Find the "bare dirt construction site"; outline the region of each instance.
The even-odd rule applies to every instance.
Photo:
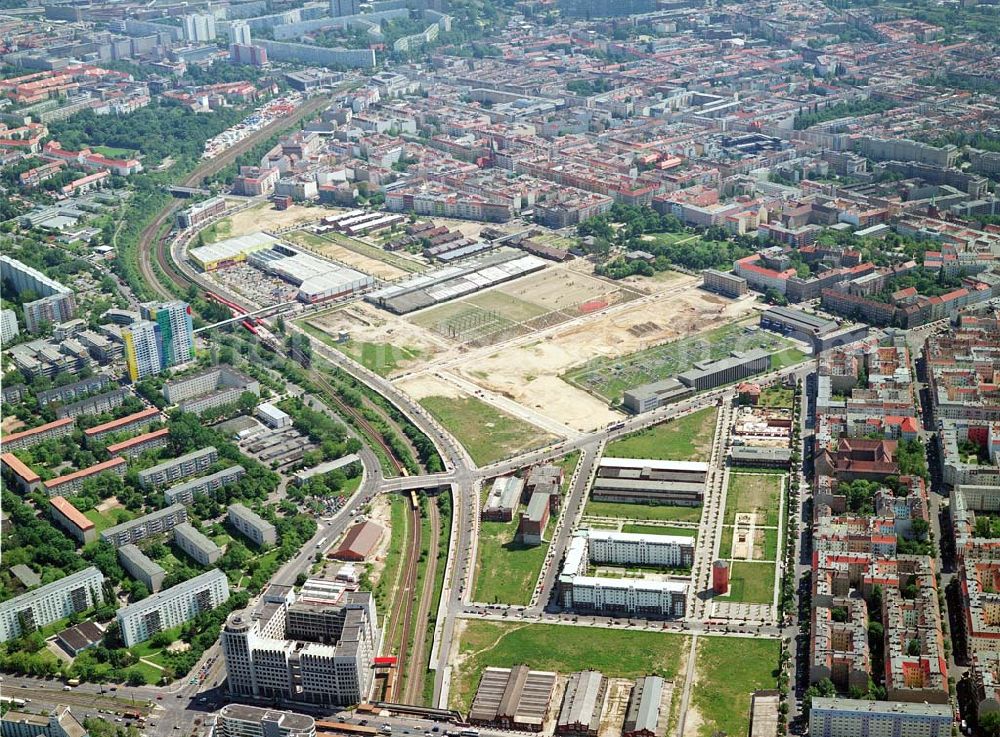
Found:
[[[261,231],[272,231],[295,227],[300,227],[317,221],[331,212],[327,209],[306,207],[298,205],[293,205],[282,211],[276,210],[271,203],[261,203],[260,205],[249,208],[219,221],[216,227],[219,239],[233,237]]]
[[[628,287],[583,272],[590,266],[581,261],[570,267],[555,264],[531,275],[467,297],[401,317],[359,302],[311,319],[310,324],[335,338],[339,330],[348,331],[352,341],[405,348],[407,356],[382,372],[418,400],[433,395],[451,396],[459,393],[451,383],[433,375],[449,373],[575,430],[589,431],[620,419],[622,415],[602,399],[565,381],[562,376],[598,357],[615,358],[712,329],[746,316],[752,309],[752,301],[730,301],[697,288],[698,277],[683,275]]]

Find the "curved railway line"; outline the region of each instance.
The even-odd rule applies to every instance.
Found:
[[[386,696],[396,700],[401,696],[410,703],[417,703],[422,696],[426,648],[426,624],[435,582],[440,523],[437,505],[431,504],[431,537],[427,564],[420,594],[420,607],[416,612],[413,602],[418,582],[422,530],[419,504],[414,496],[411,500],[409,515],[410,532],[404,566],[397,578],[394,597],[395,605],[391,623],[390,644],[399,635],[398,660]],[[158,296],[171,300],[177,296],[161,281],[160,274],[179,289],[185,289],[192,284],[207,292],[216,287],[195,275],[186,273],[173,263],[170,252],[172,219],[182,201],[174,197],[141,232],[138,247],[138,266],[143,279]],[[197,187],[205,178],[216,173],[263,140],[291,127],[328,104],[328,98],[315,98],[308,101],[290,116],[277,120],[241,141],[218,157],[206,161],[195,168],[181,184],[186,187]],[[350,416],[370,439],[380,446],[397,475],[406,475],[405,467],[391,447],[359,410],[343,401],[328,380],[316,369],[308,368],[308,375],[336,406],[337,410]],[[294,360],[290,352],[277,345],[275,349]],[[401,682],[405,672],[405,693],[401,693]]]
[[[167,299],[175,297],[160,281],[153,266],[154,251],[157,265],[167,279],[183,289],[192,283],[205,287],[176,268],[169,257],[169,227],[165,233],[160,233],[182,202],[174,197],[143,230],[139,237],[138,258],[140,273],[153,290]],[[301,120],[329,104],[330,100],[326,97],[317,97],[307,101],[291,115],[276,120],[245,138],[217,157],[205,161],[197,166],[180,184],[186,187],[196,187],[205,178],[216,173],[267,138],[295,125]]]

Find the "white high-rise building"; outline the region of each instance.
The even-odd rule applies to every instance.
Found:
[[[192,42],[210,42],[215,40],[217,34],[216,31],[215,16],[208,14],[190,14],[183,17],[183,22],[184,34],[185,40]]]
[[[0,604],[0,643],[19,636],[26,626],[30,631],[77,613],[84,612],[99,603],[105,578],[100,570],[92,566],[9,600]]]
[[[150,321],[144,320],[132,324],[122,329],[122,334],[125,345],[125,357],[129,376],[132,382],[137,382],[149,376],[156,375],[160,370],[160,362],[158,345],[157,324]]]
[[[230,43],[246,46],[252,45],[250,25],[244,21],[233,21],[230,26]]]
[[[0,310],[0,344],[5,344],[19,334],[19,329],[16,314],[13,310],[9,309]]]
[[[219,569],[214,569],[160,592],[118,611],[117,618],[124,643],[129,647],[146,640],[158,632],[175,627],[219,606],[229,599],[229,590],[227,576]]]
[[[221,645],[226,664],[228,689],[233,696],[260,698],[280,698],[330,705],[344,705],[364,701],[368,696],[374,679],[373,660],[377,652],[379,638],[373,596],[368,592],[347,592],[341,603],[331,604],[289,603],[287,599],[271,594],[269,589],[256,611],[235,612],[230,615],[221,633]],[[299,629],[298,637],[293,639],[292,624]],[[314,639],[301,639],[308,632]]]

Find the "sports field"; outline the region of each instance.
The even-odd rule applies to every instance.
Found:
[[[566,373],[563,379],[609,401],[620,399],[625,391],[641,385],[673,377],[690,369],[698,362],[724,358],[734,351],[747,351],[760,348],[770,351],[782,351],[791,345],[785,338],[758,329],[748,322],[730,324],[689,338],[684,338],[616,358],[597,358]],[[786,365],[800,361],[802,355],[796,351],[782,354],[779,364]]]

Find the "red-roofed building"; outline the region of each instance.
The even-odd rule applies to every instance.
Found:
[[[137,436],[124,441],[107,446],[107,451],[111,456],[132,459],[149,450],[166,446],[169,441],[169,428],[162,428],[152,432]]]
[[[43,147],[42,155],[46,158],[53,160],[60,160],[75,164],[89,170],[106,171],[122,176],[138,173],[143,170],[141,162],[136,159],[113,159],[93,152],[86,148],[76,151],[64,150],[58,141],[51,141]]]
[[[75,420],[71,418],[63,418],[47,424],[3,437],[0,441],[4,450],[11,451],[29,448],[45,440],[71,434]]]
[[[63,496],[56,496],[49,499],[51,515],[61,526],[82,544],[86,544],[96,541],[97,537],[96,525],[75,507]]]
[[[35,472],[12,453],[4,453],[0,458],[0,466],[9,480],[23,493],[28,493],[33,491],[41,485],[41,479]]]
[[[95,426],[84,431],[85,439],[88,445],[92,442],[113,433],[135,431],[161,419],[161,412],[155,408],[149,408],[125,417]]]
[[[332,559],[351,561],[364,561],[373,553],[384,531],[382,527],[370,521],[366,521],[352,527],[336,550],[329,555]]]
[[[107,472],[116,474],[123,478],[128,463],[122,458],[114,458],[109,460],[81,470],[44,482],[44,487],[50,496],[59,495],[72,495],[81,488],[86,480]]]
[[[753,254],[736,261],[733,270],[736,275],[746,279],[750,287],[758,291],[765,292],[769,289],[774,289],[784,295],[787,285],[787,280],[797,274],[796,269],[790,268],[780,271],[761,266],[759,262],[761,258],[759,254]]]

